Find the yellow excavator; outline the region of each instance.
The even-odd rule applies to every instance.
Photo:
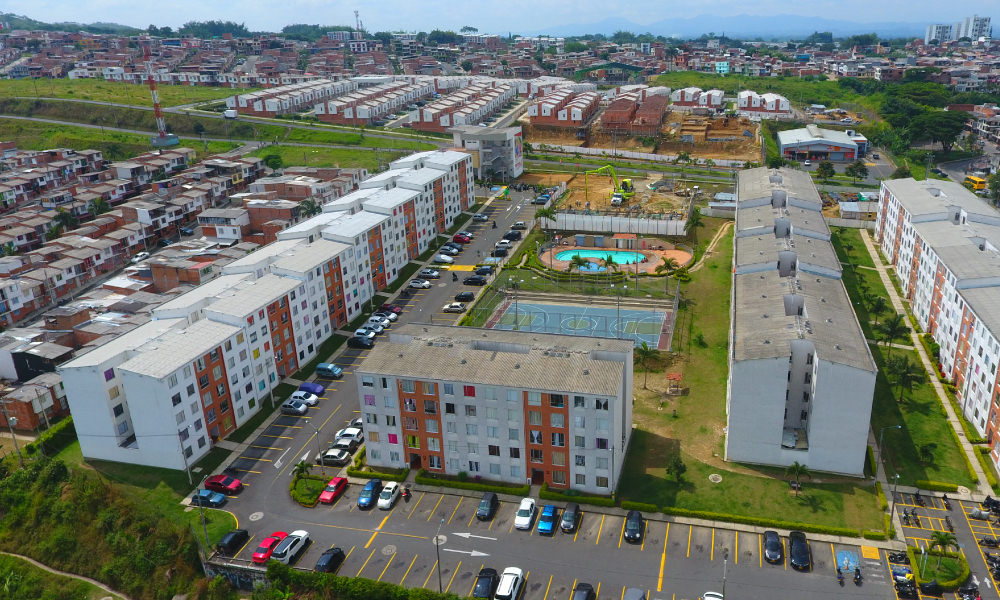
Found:
[[[614,189],[611,199],[611,205],[618,206],[635,196],[635,189],[632,180],[628,178],[619,179],[611,165],[606,165],[597,169],[585,171],[585,197],[589,205],[589,191],[588,178],[590,174],[597,174],[608,173],[613,181]]]

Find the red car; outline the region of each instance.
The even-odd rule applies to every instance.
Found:
[[[267,562],[276,547],[288,534],[285,532],[273,532],[269,537],[263,540],[255,551],[252,556],[252,561],[258,564],[262,564]]]
[[[344,478],[336,477],[331,479],[326,487],[319,497],[319,502],[324,503],[333,503],[346,489],[348,481]]]
[[[403,310],[400,306],[393,304],[389,303],[381,304],[380,310],[383,311],[391,312],[396,314],[400,314]]]
[[[471,242],[471,238],[465,235],[455,234],[453,237],[453,241],[459,243],[466,244]]]
[[[230,476],[221,474],[206,478],[205,485],[206,489],[226,494],[234,494],[242,491],[244,486],[240,480]]]

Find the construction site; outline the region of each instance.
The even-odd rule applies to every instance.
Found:
[[[628,176],[620,179],[611,167],[602,167],[585,173],[572,174],[564,173],[533,173],[523,175],[517,182],[552,187],[566,182],[567,193],[552,205],[553,210],[582,212],[589,211],[598,213],[627,214],[660,218],[678,218],[686,214],[691,201],[702,189],[677,180],[673,177],[648,174],[644,177]]]

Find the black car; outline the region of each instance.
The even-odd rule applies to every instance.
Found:
[[[517,230],[511,230],[504,234],[503,239],[514,241],[522,239],[522,233]]]
[[[348,339],[347,344],[348,348],[367,349],[371,349],[374,345],[373,340],[366,338],[362,338],[353,336]]]
[[[472,302],[475,298],[475,293],[471,291],[464,291],[466,292],[461,292],[455,295],[455,301],[462,302]]]
[[[235,529],[225,534],[218,543],[216,548],[219,554],[227,556],[234,556],[249,540],[249,534],[246,530],[240,529]]]
[[[460,242],[452,240],[450,240],[441,245],[444,247],[448,247],[460,251],[464,249],[464,244]]]
[[[194,229],[190,227],[180,227],[179,230],[181,234],[185,236],[189,236],[193,235],[194,231]]]
[[[485,286],[487,283],[486,277],[479,275],[473,275],[463,279],[463,285]]]
[[[157,245],[164,248],[170,246],[173,242],[174,241],[169,239],[163,238],[165,239],[160,239],[157,243]]]
[[[499,583],[499,576],[496,570],[491,568],[482,568],[476,579],[471,596],[473,598],[478,598],[489,599],[493,598]]]
[[[769,530],[764,532],[763,537],[764,557],[769,563],[776,564],[782,563],[784,559],[783,552],[783,544],[779,534],[775,531]]]
[[[792,531],[789,535],[789,562],[792,567],[797,570],[808,570],[811,565],[811,555],[808,543],[805,534],[800,531]]]
[[[494,265],[485,265],[479,267],[475,269],[474,273],[477,275],[488,276],[493,275],[495,271]]]
[[[506,257],[508,254],[508,249],[504,247],[500,247],[493,250],[490,254],[490,256],[495,257]]]
[[[588,583],[581,582],[577,584],[572,593],[571,600],[596,600],[596,595],[593,586]]]
[[[317,562],[314,568],[315,571],[328,573],[335,572],[345,559],[345,553],[340,547],[332,547],[322,553]]]
[[[642,541],[644,529],[644,521],[640,512],[636,510],[630,510],[626,517],[624,531],[624,538],[627,542],[634,543],[638,543]]]
[[[580,509],[579,504],[572,502],[565,507],[560,523],[560,529],[564,532],[571,533],[576,529],[580,516]]]
[[[499,501],[497,495],[492,492],[485,492],[476,512],[476,517],[478,520],[485,521],[492,519],[499,505]]]

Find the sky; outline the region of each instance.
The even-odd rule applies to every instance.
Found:
[[[995,0],[953,0],[943,6],[940,0],[816,0],[792,4],[784,0],[760,0],[750,3],[740,0],[706,0],[679,5],[658,0],[633,0],[616,3],[600,0],[214,0],[37,0],[15,4],[2,0],[0,12],[15,12],[41,21],[112,22],[143,28],[151,24],[177,27],[190,20],[230,20],[243,23],[253,31],[277,31],[288,24],[354,25],[354,10],[358,10],[365,29],[369,31],[427,31],[437,28],[457,30],[467,24],[485,33],[531,32],[558,25],[596,23],[608,19],[624,19],[640,25],[671,18],[684,18],[705,15],[799,15],[865,23],[892,21],[915,22],[953,22],[973,14],[988,15]],[[997,15],[992,15],[995,26],[1000,29]],[[607,9],[617,3],[613,13]]]

